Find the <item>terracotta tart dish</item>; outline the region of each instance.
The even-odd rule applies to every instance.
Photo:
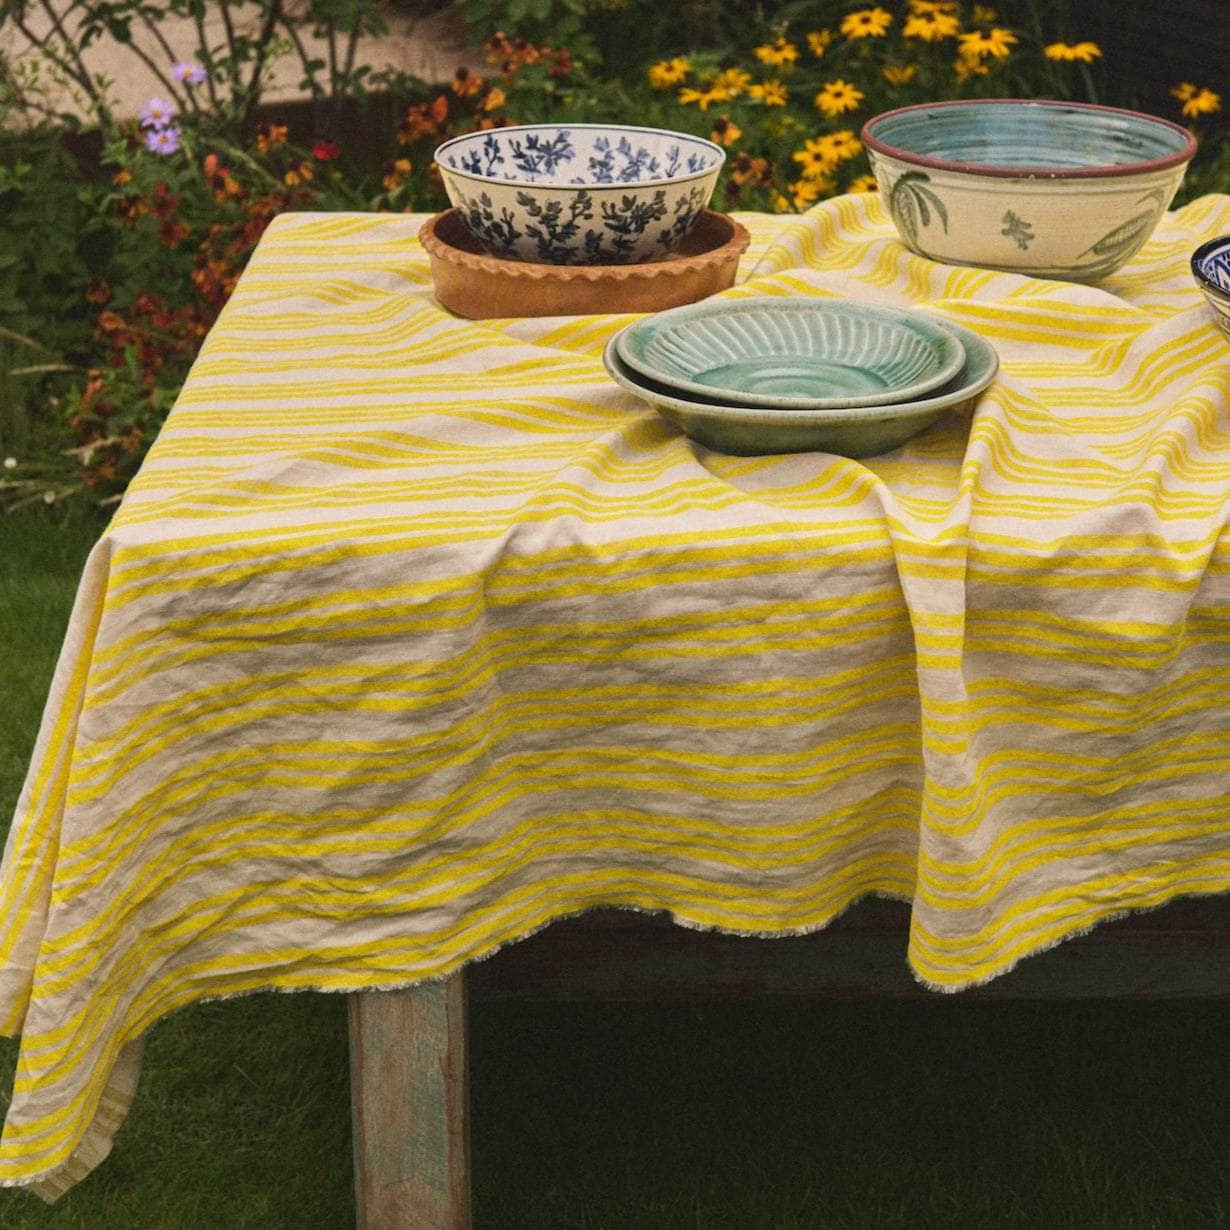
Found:
[[[653,312],[697,301],[733,285],[739,260],[751,240],[746,228],[726,215],[707,209],[682,243],[676,256],[655,262],[623,265],[579,265],[561,266],[500,259],[487,254],[466,227],[458,210],[454,208],[433,216],[421,228],[418,235],[430,259],[437,301],[453,313],[471,319],[611,313]]]

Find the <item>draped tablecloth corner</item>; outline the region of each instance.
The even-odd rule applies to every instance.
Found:
[[[1203,238],[1230,230],[1230,197],[1204,197],[1171,214],[1128,267],[1094,288],[930,263],[903,250],[875,195],[836,198],[797,218],[741,214],[754,239],[730,296],[808,294],[923,306],[994,343],[1002,371],[970,417],[950,416],[894,453],[860,462],[819,454],[735,459],[691,444],[604,376],[600,349],[627,316],[459,321],[435,305],[416,216],[289,214],[275,220],[209,338],[163,431],[87,566],[0,875],[0,1016],[22,1038],[13,1100],[0,1146],[0,1181],[59,1193],[102,1159],[133,1092],[144,1031],[177,1006],[261,988],[351,990],[434,978],[588,905],[668,910],[684,924],[766,936],[817,929],[868,892],[911,902],[908,960],[918,979],[942,991],[971,986],[1104,919],[1186,895],[1230,892],[1230,537],[1230,352],[1190,281],[1186,256]]]

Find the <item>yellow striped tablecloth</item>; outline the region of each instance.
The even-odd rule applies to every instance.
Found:
[[[436,978],[562,917],[596,905],[669,910],[682,924],[768,937],[819,929],[862,894],[884,893],[913,903],[907,959],[920,981],[943,991],[971,986],[1104,919],[1183,895],[1230,891],[1230,349],[1192,283],[1186,261],[1197,243],[1230,229],[1230,197],[1205,197],[1170,215],[1130,266],[1095,288],[936,264],[906,253],[874,195],[835,199],[798,218],[740,214],[754,238],[730,295],[831,295],[925,307],[988,338],[1003,368],[970,417],[951,415],[895,453],[859,462],[820,454],[734,459],[691,444],[604,375],[601,346],[630,316],[460,321],[436,306],[415,216],[286,214],[275,221],[208,339],[165,429],[86,568],[0,878],[0,1021],[22,1037],[15,1092],[0,1148],[0,1180],[56,1195],[101,1161],[132,1095],[144,1031],[181,1004],[264,988],[355,990]]]

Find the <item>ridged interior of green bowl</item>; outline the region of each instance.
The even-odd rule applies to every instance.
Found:
[[[874,122],[869,131],[878,141],[906,153],[948,161],[995,167],[1023,167],[1059,170],[1129,165],[1166,158],[1180,152],[1186,144],[1183,133],[1151,119],[1119,112],[1072,108],[1064,104],[983,104],[914,109]]]
[[[782,405],[894,400],[933,388],[958,370],[964,354],[954,335],[923,319],[840,301],[812,303],[764,299],[663,315],[636,323],[619,340],[624,359],[650,377],[679,387],[762,404]]]
[[[760,315],[717,317],[693,321],[654,337],[644,349],[643,356],[665,375],[717,384],[707,373],[745,362],[771,361],[793,357],[821,358],[831,363],[848,365],[874,374],[887,385],[906,386],[938,370],[939,356],[933,342],[910,329],[859,317],[826,317],[767,312]]]

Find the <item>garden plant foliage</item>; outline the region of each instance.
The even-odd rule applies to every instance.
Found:
[[[284,210],[379,210],[431,212],[448,205],[431,157],[440,141],[472,129],[544,120],[633,122],[709,136],[729,151],[714,207],[800,212],[837,193],[875,190],[858,132],[869,116],[898,105],[958,97],[1051,97],[1132,105],[1099,44],[1073,23],[1062,0],[1014,5],[1012,19],[985,5],[925,0],[859,7],[815,0],[771,4],[688,0],[671,7],[640,0],[469,0],[462,8],[485,62],[435,84],[362,64],[359,39],[385,30],[376,0],[209,0],[0,0],[0,23],[34,41],[37,53],[15,61],[0,55],[0,343],[0,504],[118,499],[173,402],[197,350],[269,221]],[[1185,194],[1230,188],[1230,158],[1214,136],[1222,117],[1219,93],[1199,81],[1175,80],[1169,113],[1204,139]],[[101,36],[118,40],[154,73],[161,89],[133,118],[121,115],[81,56]],[[299,64],[301,91],[316,103],[311,128],[298,129],[261,102],[272,56],[288,50]],[[192,58],[176,59],[161,28],[169,17],[188,21],[200,36]],[[46,88],[68,85],[89,122],[56,112]]]

